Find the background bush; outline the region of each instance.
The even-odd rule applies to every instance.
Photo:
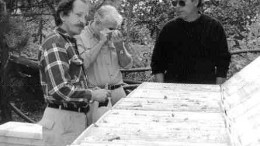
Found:
[[[127,48],[134,58],[134,68],[146,67],[149,68],[154,44],[155,40],[164,24],[175,16],[175,9],[170,2],[173,0],[92,0],[93,8],[87,20],[93,19],[93,12],[103,4],[111,4],[118,8],[121,13],[125,18],[122,27],[123,33],[127,39]],[[37,59],[37,54],[39,46],[51,30],[55,27],[54,22],[55,8],[60,0],[4,0],[6,3],[8,17],[1,17],[0,35],[7,45],[9,49],[5,50],[0,47],[0,58],[4,51],[31,59]],[[260,0],[205,0],[204,6],[201,11],[221,21],[227,34],[228,39],[229,51],[233,53],[228,75],[229,78],[259,56],[259,52],[250,52],[250,50],[260,49]],[[26,75],[21,78],[13,77],[10,81],[9,87],[10,91],[10,97],[16,99],[22,109],[27,109],[24,107],[30,107],[22,102],[27,99],[26,103],[36,100],[40,101],[40,103],[44,103],[42,97],[34,93],[32,88],[23,85],[30,85],[28,80],[31,77]],[[124,74],[125,78],[137,81],[152,81],[151,71],[150,72],[134,73]],[[32,91],[30,95],[26,94],[22,94],[25,90]],[[34,110],[38,108],[37,104],[29,104],[37,106],[29,108]],[[249,51],[245,53],[234,53],[238,51]]]

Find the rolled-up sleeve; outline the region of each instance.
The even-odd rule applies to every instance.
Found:
[[[86,39],[83,35],[85,34],[83,34],[81,35],[77,37],[76,36],[77,44],[79,53],[81,57],[82,59],[83,57],[84,63],[84,68],[87,69],[90,65],[93,59],[92,54],[91,56],[90,48],[86,48],[83,41],[87,41],[85,42],[89,41],[87,40]]]
[[[133,59],[131,55],[129,55],[130,61],[126,66],[122,66],[122,68],[127,69],[128,69],[132,68],[133,64]]]

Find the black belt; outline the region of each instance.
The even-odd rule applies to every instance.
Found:
[[[119,88],[125,84],[118,84],[116,85],[108,85],[108,90],[114,90],[118,88]],[[105,88],[105,85],[101,86],[98,86],[103,89]]]
[[[47,106],[53,108],[64,110],[73,111],[78,112],[87,113],[89,109],[89,106],[85,107],[74,107],[74,105],[69,104],[66,106],[65,106],[61,104],[60,105],[58,104],[48,103]]]

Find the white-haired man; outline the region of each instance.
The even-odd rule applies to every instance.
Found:
[[[84,67],[86,71],[88,78],[89,86],[95,87],[104,88],[108,85],[108,89],[112,91],[111,94],[111,100],[112,106],[120,99],[126,96],[122,86],[123,82],[122,75],[119,68],[131,68],[133,60],[131,56],[126,49],[124,45],[122,33],[117,29],[121,24],[123,19],[115,7],[108,5],[104,5],[98,9],[95,13],[94,17],[94,21],[90,22],[88,26],[87,25],[77,38],[79,52],[84,60]]]

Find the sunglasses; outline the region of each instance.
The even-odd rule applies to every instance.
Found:
[[[186,2],[183,0],[174,0],[173,2],[172,0],[172,5],[175,6],[180,5],[178,6],[185,7],[186,6]]]

